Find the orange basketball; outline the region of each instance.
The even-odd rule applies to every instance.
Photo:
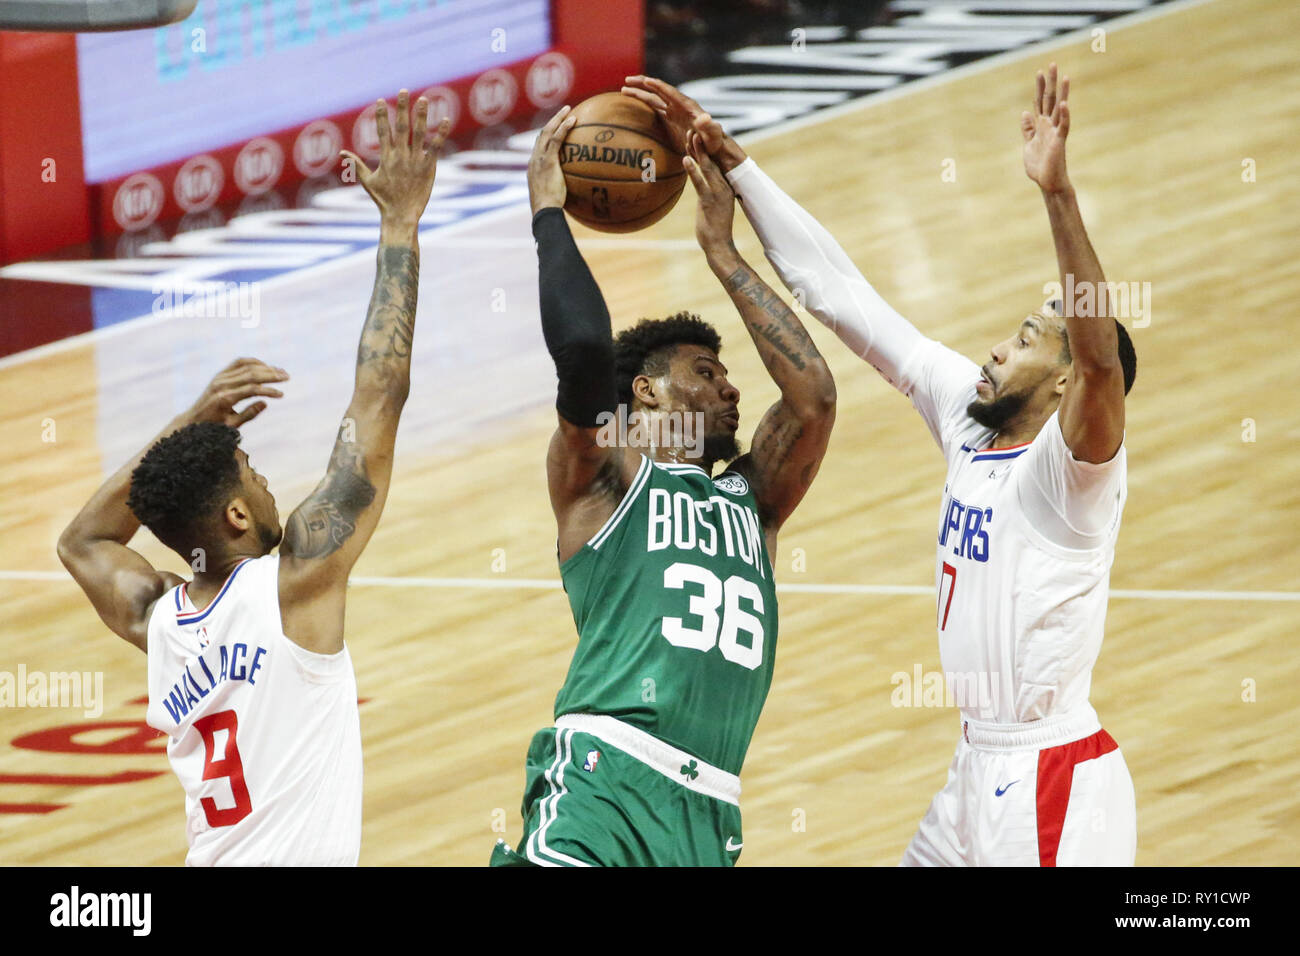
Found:
[[[615,92],[595,95],[579,104],[572,113],[577,119],[560,148],[560,161],[567,187],[566,211],[582,224],[606,232],[631,232],[653,224],[671,211],[686,182],[681,155],[673,148],[666,128],[654,110],[634,98]]]

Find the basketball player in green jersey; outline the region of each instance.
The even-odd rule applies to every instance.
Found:
[[[664,320],[643,320],[614,339],[603,299],[571,236],[562,209],[567,194],[557,152],[574,121],[565,107],[541,130],[528,173],[538,255],[543,332],[558,371],[558,425],[547,456],[548,485],[558,528],[558,561],[579,634],[577,650],[555,704],[555,726],[535,734],[527,756],[523,838],[515,850],[498,842],[492,865],[733,865],[742,847],[738,776],[772,678],[778,623],[772,564],[778,530],[804,496],[822,461],[835,416],[836,391],[830,371],[796,316],[741,258],[732,242],[733,194],[713,161],[697,152],[683,162],[699,196],[696,235],[714,273],[728,292],[781,395],[758,424],[749,453],[738,457],[739,395],[719,357],[720,338],[710,325],[685,312]],[[715,478],[718,462],[732,462]]]

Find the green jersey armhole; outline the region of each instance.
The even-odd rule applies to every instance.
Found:
[[[647,483],[653,470],[653,463],[649,457],[643,454],[641,464],[632,482],[610,517],[594,535],[583,544],[582,548],[561,565],[559,569],[562,577],[574,566],[578,559],[588,553],[595,555],[599,554],[599,549],[614,533],[631,511],[634,503]]]
[[[580,560],[590,555],[597,556],[598,552],[590,546],[590,542],[585,542],[583,546],[568,559],[559,566],[559,571],[561,576],[562,582],[566,575],[572,573],[573,569],[580,565]]]

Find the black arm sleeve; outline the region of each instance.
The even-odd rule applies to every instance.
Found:
[[[561,208],[550,207],[540,210],[531,221],[539,260],[539,295],[542,326],[546,345],[555,363],[558,377],[557,410],[566,421],[583,428],[597,428],[600,412],[614,412],[617,401],[611,322],[602,294],[573,239]]]

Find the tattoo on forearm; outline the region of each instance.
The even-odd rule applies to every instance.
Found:
[[[366,476],[364,458],[352,450],[351,444],[340,441],[336,445],[326,477],[318,488],[292,515],[284,535],[285,548],[296,557],[310,559],[326,557],[341,548],[355,531],[360,514],[372,503],[376,495],[376,489]]]
[[[758,335],[798,370],[805,370],[809,357],[817,354],[814,344],[804,328],[778,294],[745,266],[740,266],[726,280],[727,291],[748,299],[772,320],[764,324],[755,324],[754,328]],[[770,369],[770,356],[765,354],[763,358]]]
[[[359,372],[369,366],[391,364],[393,372],[408,373],[413,339],[413,331],[417,301],[419,267],[418,254],[412,247],[380,246],[375,286],[359,346],[357,362]]]

